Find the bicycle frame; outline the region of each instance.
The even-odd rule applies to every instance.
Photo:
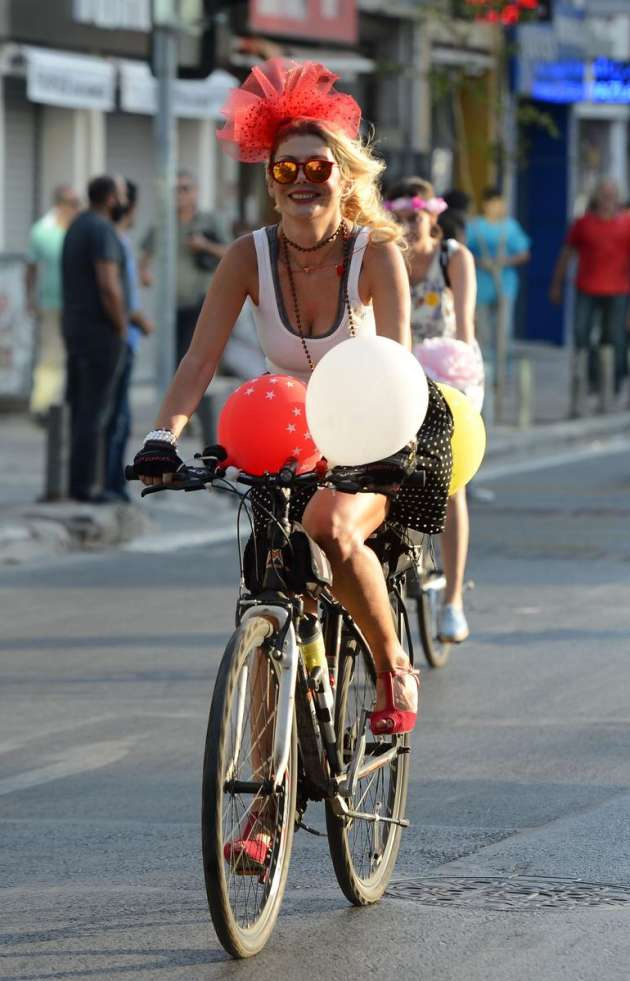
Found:
[[[284,566],[283,550],[291,530],[289,511],[291,493],[288,484],[272,486],[273,503],[268,530],[268,554],[261,592],[256,596],[240,597],[238,619],[240,625],[257,616],[270,622],[270,636],[274,641],[272,654],[278,666],[279,682],[276,712],[277,719],[272,750],[273,778],[261,790],[265,793],[278,793],[284,782],[290,755],[293,720],[296,713],[296,695],[298,691],[300,664],[307,687],[310,681],[302,662],[296,634],[295,619],[303,614],[303,601],[287,594],[283,576]],[[306,774],[322,796],[330,800],[339,817],[360,818],[377,823],[381,821],[406,826],[409,822],[350,810],[347,801],[352,798],[358,781],[388,764],[398,753],[407,752],[408,748],[396,744],[364,763],[367,745],[366,731],[368,712],[363,713],[360,736],[352,759],[346,767],[340,762],[336,741],[330,746],[325,739],[319,721],[316,700],[300,697],[299,711],[303,727],[308,727],[308,733],[299,728],[300,740],[310,741],[311,750],[317,747],[317,773],[310,771],[304,759]],[[320,598],[327,607],[326,636],[326,650],[335,654],[334,673],[337,677],[342,628],[345,622],[363,648],[370,649],[350,614],[324,589]],[[237,734],[233,757],[226,770],[227,783],[231,780],[235,761],[240,751],[246,701],[248,697],[248,677],[245,671],[239,685],[237,709]],[[173,489],[197,490],[205,488],[210,481],[204,479],[204,474],[196,473],[190,482]],[[150,487],[142,491],[145,495],[167,487]],[[319,748],[323,746],[325,763]],[[352,493],[361,489],[353,486]]]
[[[306,759],[303,759],[306,775],[321,792],[321,796],[330,800],[336,813],[342,818],[359,818],[372,822],[395,823],[405,827],[409,824],[407,820],[389,818],[350,809],[347,803],[354,795],[358,782],[388,764],[402,752],[407,752],[408,748],[396,744],[365,762],[368,713],[363,713],[360,725],[361,732],[354,754],[346,768],[342,766],[335,747],[327,746],[321,732],[315,707],[303,713],[300,740],[314,737],[318,744],[321,739],[329,771],[327,775],[320,761],[317,774],[310,771]],[[283,784],[289,759],[300,659],[300,654],[293,622],[294,610],[293,604],[284,604],[279,596],[279,603],[251,601],[245,608],[240,619],[241,624],[254,617],[262,617],[271,621],[276,627],[272,636],[281,641],[277,660],[280,674],[277,707],[277,721],[272,752],[273,778],[266,791],[270,793],[278,792]],[[329,609],[328,632],[336,638],[334,659],[338,659],[342,625],[347,622],[358,640],[365,645],[361,632],[348,613],[331,598],[326,597],[325,602]],[[241,702],[247,697],[245,681],[239,693],[238,718],[243,715]],[[312,727],[309,733],[303,730],[307,725]]]

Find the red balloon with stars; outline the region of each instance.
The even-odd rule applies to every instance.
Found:
[[[243,383],[227,399],[218,421],[218,440],[228,453],[228,463],[254,475],[262,475],[265,471],[276,472],[292,457],[298,460],[298,473],[304,473],[313,469],[321,457],[308,431],[305,409],[306,386],[298,380],[286,375],[274,374],[252,379]]]

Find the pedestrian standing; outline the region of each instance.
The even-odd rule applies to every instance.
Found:
[[[69,493],[76,500],[102,503],[110,499],[104,490],[105,468],[105,436],[117,375],[126,340],[127,320],[125,255],[112,221],[126,205],[126,189],[124,180],[100,175],[91,180],[88,186],[89,207],[76,218],[67,231],[62,252],[63,333],[67,354],[67,381],[66,398],[70,408],[71,439]]]
[[[217,215],[198,211],[198,184],[193,174],[187,170],[180,170],[177,175],[176,192],[177,230],[176,279],[176,359],[178,365],[188,349],[208,286],[221,258],[225,254],[230,237]],[[151,228],[141,244],[140,277],[142,285],[149,286],[153,283],[152,262],[155,254],[156,242],[155,228]]]
[[[150,335],[154,330],[154,324],[140,309],[138,270],[133,246],[128,234],[135,222],[138,195],[137,184],[126,178],[126,190],[127,204],[115,224],[125,255],[125,262],[129,319],[127,327],[127,336],[112,402],[112,407],[106,435],[106,492],[124,501],[130,501],[124,473],[126,445],[131,432],[132,422],[129,392],[135,357],[142,337]]]
[[[467,244],[475,259],[477,270],[477,321],[480,344],[485,353],[488,349],[496,354],[498,349],[507,350],[513,337],[514,310],[519,286],[518,268],[530,260],[530,240],[517,220],[507,215],[506,202],[499,188],[491,187],[484,190],[482,197],[482,215],[473,217],[467,224]]]
[[[54,190],[52,208],[32,226],[29,238],[25,283],[26,287],[27,307],[36,321],[33,379],[29,410],[37,421],[43,420],[50,406],[63,402],[65,378],[65,354],[61,330],[61,251],[66,230],[77,214],[80,207],[80,200],[76,191],[69,185],[61,185]]]
[[[432,380],[445,382],[464,391],[479,411],[483,401],[483,365],[475,334],[474,316],[476,291],[475,266],[470,250],[455,239],[444,239],[437,219],[447,208],[446,201],[435,196],[432,184],[418,177],[408,177],[391,187],[386,196],[385,206],[403,227],[408,249],[406,254],[411,292],[411,328],[414,352]],[[439,614],[438,635],[442,641],[460,643],[469,636],[469,627],[463,609],[463,586],[469,539],[469,520],[465,489],[461,488],[448,499],[446,521],[443,537],[443,559],[447,582],[443,607]]]
[[[597,186],[588,211],[570,226],[565,242],[556,263],[550,289],[551,302],[562,303],[567,267],[572,257],[576,255],[578,261],[573,332],[576,352],[592,349],[595,323],[599,317],[599,345],[611,345],[614,351],[615,389],[617,393],[626,372],[626,324],[628,299],[630,295],[630,212],[621,206],[619,188],[613,180],[603,179]],[[598,359],[592,356],[589,360],[589,378],[591,389],[596,390],[598,382]],[[572,412],[578,409],[574,404]]]

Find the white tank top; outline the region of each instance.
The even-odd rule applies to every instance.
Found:
[[[277,253],[278,243],[276,225],[253,231],[258,267],[259,291],[259,303],[252,306],[259,342],[265,357],[268,370],[273,373],[289,374],[308,384],[310,372],[300,337],[291,325],[284,306],[277,271]],[[372,305],[363,305],[357,289],[363,256],[369,240],[369,229],[364,227],[359,229],[354,240],[349,268],[344,273],[344,281],[347,277],[348,295],[357,336],[376,335],[376,327]],[[327,351],[349,337],[348,318],[342,280],[336,321],[325,334],[315,337],[307,337],[306,341],[313,363],[317,364]]]

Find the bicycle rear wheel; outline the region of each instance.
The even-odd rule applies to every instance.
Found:
[[[221,663],[211,704],[204,757],[202,793],[202,846],[205,884],[211,917],[220,942],[232,956],[240,958],[255,955],[266,943],[273,929],[283,897],[293,840],[297,776],[297,743],[295,721],[291,720],[291,746],[286,776],[279,792],[271,793],[272,747],[278,719],[277,700],[280,668],[265,645],[274,630],[270,622],[262,617],[252,617],[237,629],[229,642]],[[253,865],[247,850],[235,848],[233,842],[253,841],[262,848],[262,859]]]
[[[326,817],[329,846],[336,876],[343,893],[350,902],[358,906],[374,903],[383,895],[395,867],[402,830],[400,825],[336,816],[331,803],[326,802]],[[376,673],[371,653],[358,635],[353,632],[344,634],[340,655],[335,712],[335,722],[340,756],[345,767],[351,762],[359,738],[362,712],[372,710],[376,699]],[[408,780],[408,736],[372,736],[368,723],[365,763],[391,748],[398,747],[399,751],[388,763],[357,781],[356,790],[348,802],[350,810],[399,819],[404,818]]]
[[[423,651],[428,664],[434,668],[441,668],[447,663],[452,647],[452,642],[441,640],[438,634],[438,621],[443,602],[443,596],[446,585],[446,579],[443,570],[434,567],[432,561],[423,555],[418,568],[413,568],[408,574],[408,584],[407,595],[415,600],[419,635]]]

